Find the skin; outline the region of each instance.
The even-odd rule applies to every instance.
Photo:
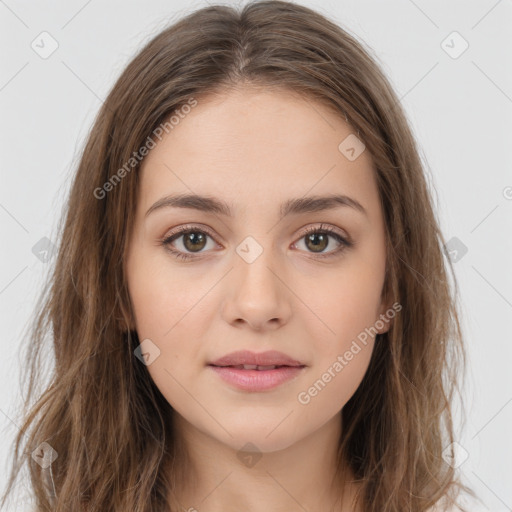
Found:
[[[161,352],[147,367],[152,379],[174,410],[173,427],[177,441],[190,455],[181,474],[187,476],[176,494],[183,509],[209,512],[252,511],[354,510],[349,502],[356,485],[347,483],[345,501],[336,503],[340,485],[334,481],[338,440],[342,430],[340,411],[357,389],[367,369],[374,344],[373,337],[323,389],[306,404],[298,403],[298,394],[309,389],[366,328],[372,326],[391,305],[381,298],[386,262],[384,225],[372,160],[367,150],[351,162],[337,147],[353,131],[346,121],[321,105],[286,91],[265,91],[247,86],[201,99],[188,115],[151,150],[143,162],[135,224],[129,243],[125,270],[134,313],[134,324],[141,341],[148,338]],[[272,390],[261,392],[241,391],[224,382],[207,364],[239,348],[255,352],[277,349],[307,365],[300,375]],[[368,214],[346,207],[279,218],[279,205],[290,198],[341,193],[360,201]],[[236,214],[232,217],[175,207],[157,209],[145,218],[146,211],[162,196],[179,193],[205,194],[226,201]],[[201,246],[185,245],[184,235],[171,242],[173,249],[193,255],[187,263],[174,257],[160,242],[176,228],[190,223],[211,229],[216,239],[207,236]],[[349,236],[354,245],[334,254],[340,243],[333,238],[320,247],[332,257],[320,259],[303,231],[321,224],[334,228],[342,236]],[[235,250],[248,235],[255,239],[264,252],[249,264]],[[256,446],[260,459],[250,467],[236,456],[248,441]],[[389,330],[390,321],[379,332]]]

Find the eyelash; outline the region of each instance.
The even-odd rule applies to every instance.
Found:
[[[196,227],[187,225],[188,226],[182,226],[168,236],[160,240],[160,244],[164,246],[175,257],[182,260],[191,260],[197,258],[197,256],[182,252],[171,248],[171,242],[186,234],[195,233],[201,233],[209,236],[213,239],[215,238],[208,229],[202,227],[201,229]],[[321,225],[318,227],[310,227],[299,237],[298,241],[312,234],[326,234],[333,237],[336,241],[340,243],[339,247],[333,251],[323,254],[319,253],[315,254],[313,252],[315,258],[322,259],[336,256],[347,248],[351,247],[353,243],[344,238],[332,228],[328,226]]]

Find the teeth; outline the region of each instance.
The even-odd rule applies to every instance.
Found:
[[[247,365],[236,365],[232,367],[236,369],[253,370],[272,370],[276,368],[276,365],[269,365],[265,366],[251,365],[245,364]]]

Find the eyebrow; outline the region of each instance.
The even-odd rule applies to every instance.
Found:
[[[330,210],[340,207],[349,207],[367,216],[367,212],[361,203],[354,199],[345,195],[335,194],[323,196],[313,196],[291,199],[284,202],[280,208],[280,212],[281,218],[292,215]],[[170,195],[163,197],[154,203],[146,212],[145,217],[157,210],[171,207],[193,209],[208,213],[218,214],[230,217],[233,217],[233,212],[230,206],[225,202],[213,197],[194,194],[181,194],[177,195]]]

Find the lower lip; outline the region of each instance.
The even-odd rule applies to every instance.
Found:
[[[298,376],[305,367],[304,366],[294,367],[283,367],[270,370],[250,370],[238,369],[231,367],[220,367],[209,365],[222,379],[240,389],[254,392],[263,391],[275,388],[280,385]]]

